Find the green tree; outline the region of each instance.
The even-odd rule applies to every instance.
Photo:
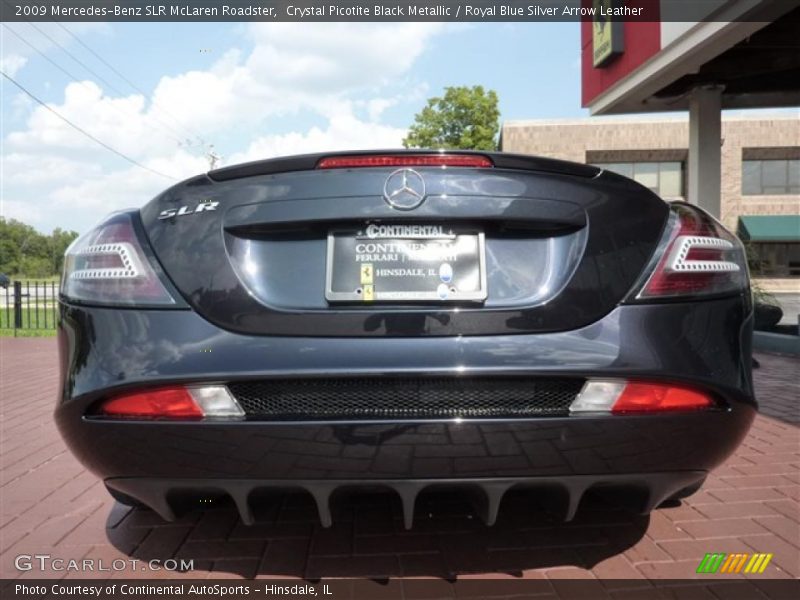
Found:
[[[56,228],[50,236],[50,251],[53,258],[52,267],[54,270],[55,274],[60,274],[63,266],[64,254],[67,248],[78,236],[77,232],[73,231],[65,231],[60,228]]]
[[[78,236],[77,232],[64,230],[57,228],[49,235],[45,235],[37,231],[32,227],[14,219],[8,219],[0,217],[0,272],[12,276],[37,277],[46,277],[60,273],[63,262],[63,254],[69,244]]]
[[[486,90],[481,86],[458,86],[445,88],[444,96],[430,98],[426,106],[416,116],[403,143],[405,148],[430,148],[488,150],[496,150],[500,116],[497,93],[492,90]]]
[[[54,274],[51,261],[47,258],[39,256],[24,256],[20,263],[20,271],[27,278],[45,278]]]

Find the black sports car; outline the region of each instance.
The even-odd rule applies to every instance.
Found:
[[[587,490],[616,489],[641,512],[696,491],[710,470],[726,459],[744,437],[756,412],[750,370],[752,307],[744,251],[738,240],[697,206],[666,202],[633,181],[592,166],[504,153],[395,151],[297,156],[227,167],[181,182],[139,209],[114,214],[68,248],[61,292],[60,344],[64,383],[55,417],[69,446],[121,502],[147,504],[168,520],[190,500],[230,495],[246,523],[253,523],[253,505],[263,491],[298,487],[314,495],[323,525],[331,524],[330,494],[341,487],[375,486],[392,489],[402,498],[406,527],[412,526],[416,496],[429,486],[456,486],[477,497],[483,519],[493,524],[505,492],[516,487],[534,487],[558,500],[570,520]]]

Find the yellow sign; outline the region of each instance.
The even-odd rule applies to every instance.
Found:
[[[367,285],[363,285],[363,301],[374,301],[374,287],[371,283]]]
[[[360,269],[360,282],[362,285],[369,284],[373,284],[373,268],[372,264],[363,264]]]
[[[593,0],[594,15],[593,20],[593,67],[601,67],[623,51],[623,21],[611,21],[611,15],[613,11],[615,0]]]

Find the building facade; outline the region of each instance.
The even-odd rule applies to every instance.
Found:
[[[797,288],[800,275],[800,118],[794,115],[764,118],[738,117],[722,118],[720,220],[749,243],[754,276],[771,279],[770,287],[777,290]],[[687,199],[687,164],[689,141],[689,120],[681,117],[655,118],[592,117],[578,120],[512,121],[504,123],[501,136],[502,151],[538,155],[598,165],[635,179],[666,199]]]

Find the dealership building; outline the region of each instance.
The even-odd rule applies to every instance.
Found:
[[[720,220],[748,240],[759,258],[756,275],[770,279],[767,286],[778,291],[798,286],[798,281],[780,281],[800,276],[800,117],[785,114],[765,117],[729,117],[722,120],[720,144]],[[541,155],[597,165],[633,178],[663,197],[672,200],[688,200],[689,117],[657,117],[592,117],[578,120],[510,121],[503,124],[501,143],[504,151]]]
[[[574,121],[505,122],[500,138],[503,151],[530,153],[591,163],[628,175],[667,198],[679,198],[698,205],[715,215],[750,244],[753,270],[769,289],[800,292],[800,110],[800,38],[797,34],[800,10],[796,3],[783,0],[713,0],[692,3],[658,0],[661,14],[642,22],[596,20],[581,23],[581,67],[582,103],[593,117]],[[775,116],[740,116],[750,111],[737,110],[736,116],[722,117],[725,109],[784,109]],[[672,19],[690,8],[694,21]]]

